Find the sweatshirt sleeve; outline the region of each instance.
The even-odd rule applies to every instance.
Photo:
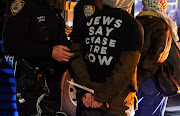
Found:
[[[76,53],[73,60],[71,65],[75,75],[75,82],[76,82],[84,86],[86,86],[95,90],[95,95],[94,93],[95,100],[97,100],[99,102],[105,102],[110,99],[110,97],[116,96],[118,94],[123,92],[129,85],[133,76],[136,72],[136,68],[140,58],[140,54],[141,55],[139,51],[128,51],[121,53],[120,58],[118,62],[115,66],[110,77],[107,77],[106,82],[104,83],[100,83],[92,82],[91,80],[84,61],[82,57],[80,57],[80,52],[78,53],[77,51]],[[71,46],[71,49],[75,49],[77,50],[81,48],[80,45],[76,44],[75,46],[75,44]]]
[[[92,82],[89,74],[84,60],[83,59],[84,57],[82,56],[83,50],[83,48],[79,42],[78,44],[80,45],[75,45],[75,42],[71,49],[74,48],[76,48],[75,52],[76,51],[82,51],[80,52],[76,52],[76,55],[75,55],[71,65],[73,70],[75,74],[75,81],[80,84],[86,86],[95,90],[94,97],[96,101],[101,102],[106,102],[111,98],[123,92],[130,84],[134,75],[136,72],[137,66],[139,62],[141,54],[141,50],[137,49],[131,50],[127,50],[120,53],[119,59],[115,66],[114,67],[110,76],[105,79],[107,80],[103,83]],[[139,31],[140,36],[138,36],[139,38],[138,40],[143,38],[143,31]],[[143,41],[141,42],[140,47],[141,49]]]
[[[133,76],[136,72],[137,65],[139,61],[141,55],[139,51],[125,51],[127,52],[122,52],[119,59],[118,63],[115,66],[112,72],[111,76],[106,78],[106,82],[100,86],[95,86],[98,84],[94,84],[93,87],[95,90],[95,95],[94,93],[95,100],[97,100],[99,102],[105,102],[112,97],[116,96],[118,94],[123,92],[128,87],[131,82]]]
[[[71,66],[74,74],[75,76],[75,82],[76,82],[84,86],[90,87],[92,83],[87,69],[85,62],[83,58],[83,49],[81,44],[79,43],[72,43],[71,47],[71,51],[73,51],[75,53],[71,60],[72,60],[71,62]]]

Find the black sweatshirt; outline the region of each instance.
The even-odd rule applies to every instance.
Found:
[[[86,62],[88,70],[89,73],[92,80],[92,81],[99,82],[104,82],[106,77],[110,76],[113,69],[116,63],[118,62],[121,52],[132,51],[141,51],[142,43],[142,39],[140,34],[139,25],[135,19],[125,11],[120,9],[113,9],[107,6],[104,6],[101,12],[96,15],[96,14],[91,17],[90,18],[86,24],[88,28],[87,36],[86,36],[85,40],[82,40],[85,42],[86,56]]]
[[[129,13],[123,10],[116,8],[111,8],[107,6],[103,6],[102,10],[96,14],[95,14],[88,18],[88,20],[86,24],[87,26],[85,30],[81,30],[83,31],[82,39],[81,36],[78,41],[74,42],[71,47],[74,51],[77,50],[75,57],[71,65],[73,69],[75,76],[75,82],[93,89],[95,90],[94,97],[99,102],[107,102],[110,98],[114,98],[118,97],[119,106],[115,105],[110,107],[112,107],[119,110],[122,106],[124,99],[120,98],[127,96],[128,92],[131,91],[129,87],[130,84],[133,83],[133,88],[137,90],[136,69],[138,63],[140,58],[142,45],[143,45],[143,29],[140,23],[135,20]],[[115,99],[111,101],[118,101]]]

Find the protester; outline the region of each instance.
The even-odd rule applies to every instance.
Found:
[[[165,0],[143,0],[142,2],[144,6],[143,11],[139,13],[136,17],[138,21],[140,21],[143,26],[144,30],[144,46],[143,46],[141,58],[138,67],[138,87],[138,98],[139,102],[138,105],[138,109],[135,116],[164,116],[165,109],[167,102],[167,97],[162,96],[160,92],[158,90],[155,85],[155,83],[152,78],[153,78],[155,73],[158,69],[159,64],[163,63],[167,58],[171,47],[172,39],[172,38],[176,41],[178,40],[176,23],[166,15],[167,1]]]
[[[77,96],[82,102],[83,106],[77,109],[81,114],[82,116],[101,116],[105,115],[108,116],[123,115],[130,116],[134,115],[136,100],[137,81],[136,80],[136,69],[141,53],[141,49],[143,42],[143,31],[142,27],[130,14],[133,3],[133,0],[129,0],[123,1],[115,0],[111,1],[107,0],[101,1],[95,1],[99,3],[103,2],[103,5],[98,4],[98,7],[102,9],[98,12],[90,16],[86,22],[86,26],[84,30],[80,30],[82,31],[81,37],[80,37],[73,41],[71,48],[72,51],[76,51],[71,65],[74,72],[75,77],[74,78],[76,83],[83,85],[94,90],[94,95],[84,90],[84,96]]]

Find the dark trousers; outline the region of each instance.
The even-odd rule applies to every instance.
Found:
[[[160,94],[155,85],[154,81],[150,78],[150,79],[144,82],[140,85],[139,84],[138,93],[138,110],[136,112],[135,116],[164,116],[166,104],[167,104],[168,97],[165,97]]]
[[[21,75],[22,76],[16,76],[16,87],[17,99],[16,99],[19,116],[36,116],[37,114],[37,108],[36,106],[38,101],[39,106],[42,111],[42,112],[41,116],[55,116],[56,112],[60,110],[61,99],[61,95],[60,82],[61,75],[60,74],[58,78],[55,74],[48,74],[45,76],[47,85],[49,90],[49,94],[44,96],[42,95],[46,93],[47,93],[44,87],[44,80],[41,84],[43,84],[43,86],[40,86],[40,89],[35,93],[24,88],[24,77],[22,72]],[[40,96],[43,96],[43,99],[40,98]]]

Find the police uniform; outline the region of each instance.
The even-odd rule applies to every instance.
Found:
[[[65,30],[64,21],[60,14],[59,10],[55,9],[45,0],[15,0],[11,2],[6,15],[5,25],[3,32],[3,48],[5,52],[11,55],[15,56],[15,60],[17,61],[16,72],[16,81],[17,101],[17,105],[18,111],[20,116],[28,116],[40,114],[44,116],[54,116],[56,112],[60,110],[60,101],[61,97],[60,80],[61,76],[66,69],[67,64],[58,62],[52,58],[52,54],[53,46],[60,45],[66,45],[66,37]]]

